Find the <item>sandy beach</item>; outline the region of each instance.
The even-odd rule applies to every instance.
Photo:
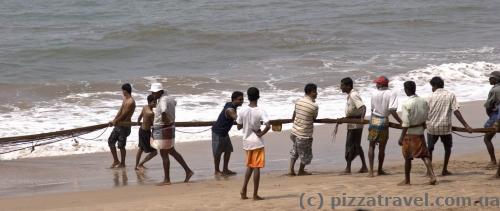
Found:
[[[396,186],[403,178],[403,161],[400,148],[396,142],[400,132],[392,129],[387,150],[385,169],[392,175],[369,178],[364,174],[340,175],[341,170],[345,167],[344,150],[346,129],[345,125],[341,125],[336,142],[331,142],[332,125],[316,126],[313,147],[314,158],[312,164],[306,168],[314,173],[310,176],[292,177],[284,175],[288,166],[288,152],[290,148],[289,131],[272,133],[266,136],[266,166],[261,177],[260,195],[267,199],[262,201],[240,200],[239,193],[242,182],[244,157],[239,137],[233,139],[234,151],[229,167],[239,175],[228,178],[218,178],[213,176],[213,161],[211,155],[211,146],[209,141],[176,144],[176,147],[196,173],[191,182],[186,184],[181,182],[184,176],[182,169],[177,163],[173,161],[171,178],[174,184],[167,186],[155,186],[162,178],[162,170],[158,156],[145,166],[149,167],[144,174],[134,172],[135,150],[127,153],[127,168],[122,170],[106,169],[111,160],[109,153],[100,153],[59,157],[54,157],[0,161],[1,177],[0,184],[0,210],[212,210],[317,210],[341,209],[352,210],[358,209],[371,210],[433,209],[454,210],[499,209],[500,188],[500,179],[491,179],[497,169],[485,169],[489,159],[481,137],[473,138],[464,138],[454,134],[454,146],[449,168],[453,175],[444,177],[439,176],[437,186],[425,185],[428,179],[422,176],[425,168],[420,160],[413,161],[412,178],[412,186]],[[463,103],[461,110],[465,118],[472,127],[482,127],[485,117],[481,102]],[[439,174],[442,167],[443,151],[442,144],[437,144],[434,154],[434,171]],[[417,203],[399,204],[393,201],[399,197],[423,197],[428,201],[427,206]],[[369,200],[378,197],[393,197],[385,204],[367,204]],[[470,206],[461,205],[456,197],[465,197],[472,201]],[[362,145],[366,155],[368,147],[366,139],[367,131],[365,126]],[[361,166],[358,158],[353,163],[353,173]],[[349,197],[357,197],[356,201],[349,205]],[[462,134],[468,136],[476,136],[482,134]],[[342,198],[348,200],[342,206]],[[460,126],[454,118],[454,125]],[[248,192],[252,191],[252,181]]]

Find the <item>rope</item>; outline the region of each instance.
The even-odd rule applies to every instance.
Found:
[[[86,134],[81,134],[77,136],[73,136],[73,138],[76,138],[88,141],[94,141],[101,137],[107,130],[109,128],[108,127],[104,128],[104,129],[101,134],[100,133],[97,137],[88,139],[87,138],[83,138],[80,136],[87,134],[92,132],[84,133]]]
[[[208,131],[212,129],[212,127],[209,128],[204,130],[194,132],[186,131],[182,131],[177,129],[177,128],[175,129],[176,131],[177,132],[189,134],[195,134],[202,133]]]
[[[451,132],[454,133],[456,135],[461,136],[459,137],[470,138],[478,138],[483,137],[486,135],[472,136],[468,136],[462,135],[454,131]]]

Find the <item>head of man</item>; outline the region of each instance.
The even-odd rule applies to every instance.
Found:
[[[151,108],[155,108],[157,104],[157,100],[155,96],[152,94],[151,94],[147,96],[148,106]]]
[[[416,85],[414,81],[406,81],[404,84],[404,89],[407,96],[411,96],[415,95],[416,91]]]
[[[159,99],[164,93],[164,91],[163,87],[161,83],[152,83],[150,89],[147,91],[150,91],[155,98],[155,99]]]
[[[374,80],[374,84],[375,83],[377,88],[379,89],[383,88],[387,88],[389,83],[389,79],[388,78],[384,76],[381,76],[379,77]]]
[[[317,85],[312,83],[308,83],[308,85],[307,83],[304,89],[305,95],[306,95],[312,98],[312,99],[316,99],[317,97]]]
[[[126,84],[123,84],[121,88],[122,90],[123,96],[130,96],[132,92],[132,86],[128,83],[124,83]]]
[[[252,101],[256,101],[260,98],[260,94],[259,90],[255,87],[251,87],[247,90],[247,94],[248,100],[252,102]]]
[[[232,93],[231,98],[231,102],[232,102],[234,106],[238,107],[242,105],[244,100],[243,95],[243,93],[239,91],[236,91]]]
[[[341,84],[340,88],[343,94],[344,93],[349,93],[353,88],[353,81],[350,77],[346,77],[341,80]]]
[[[430,81],[430,85],[432,86],[432,90],[433,92],[440,88],[444,88],[444,80],[440,77],[433,77]]]
[[[500,82],[500,71],[494,71],[490,73],[489,78],[490,85],[494,85]]]

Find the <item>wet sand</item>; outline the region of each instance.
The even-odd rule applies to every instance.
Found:
[[[288,166],[290,144],[289,131],[267,134],[266,139],[266,166],[262,172],[260,194],[268,200],[256,202],[239,200],[239,195],[244,169],[244,157],[240,138],[233,138],[234,151],[229,168],[239,173],[236,177],[224,178],[213,177],[213,161],[210,142],[178,143],[176,147],[196,173],[189,184],[182,183],[184,173],[181,167],[174,161],[171,167],[173,185],[158,187],[154,184],[161,181],[163,173],[159,156],[146,164],[148,168],[143,175],[134,172],[135,151],[129,151],[127,155],[127,168],[120,170],[105,169],[111,164],[111,154],[102,153],[57,157],[0,161],[1,176],[0,185],[0,209],[11,210],[68,209],[105,210],[151,210],[170,209],[174,210],[219,209],[294,209],[301,209],[299,201],[302,192],[306,198],[311,194],[320,193],[327,197],[340,195],[344,193],[350,196],[374,196],[378,194],[389,196],[420,196],[426,192],[439,196],[500,196],[500,180],[489,179],[494,173],[494,169],[485,169],[489,159],[481,138],[464,138],[454,135],[454,147],[449,169],[455,175],[438,178],[439,185],[435,186],[424,185],[428,178],[421,177],[425,169],[419,160],[414,161],[412,180],[413,185],[409,187],[396,186],[403,178],[403,162],[400,147],[396,144],[400,131],[391,129],[391,137],[387,146],[386,169],[393,175],[367,178],[365,174],[340,175],[341,170],[345,167],[344,150],[346,129],[344,125],[340,126],[336,142],[332,142],[331,136],[333,125],[316,126],[313,148],[314,160],[307,169],[313,172],[313,176],[295,177],[283,176]],[[483,111],[481,101],[463,104],[462,113],[472,127],[481,127],[486,116]],[[443,154],[442,144],[437,144],[434,154],[435,168],[436,173],[440,173]],[[367,131],[365,126],[362,144],[366,155],[368,147],[366,139]],[[358,158],[353,162],[353,173],[361,166]],[[249,185],[249,196],[252,190],[252,181]],[[328,210],[332,207],[321,207]],[[388,207],[377,207],[384,210]],[[459,126],[454,118],[455,125]],[[350,209],[355,207],[343,207]],[[479,134],[465,135],[474,136]]]

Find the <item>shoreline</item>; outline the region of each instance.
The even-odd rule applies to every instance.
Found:
[[[146,164],[147,169],[144,174],[136,174],[133,168],[135,160],[135,150],[127,152],[127,167],[122,170],[105,169],[111,161],[111,155],[107,152],[64,156],[10,160],[0,161],[3,178],[0,182],[0,205],[7,208],[28,210],[42,207],[49,209],[77,207],[95,209],[101,205],[114,207],[121,203],[112,196],[117,194],[125,198],[140,195],[156,198],[163,194],[180,192],[187,197],[201,194],[207,197],[206,192],[221,192],[219,188],[228,186],[232,193],[228,204],[239,204],[238,191],[245,170],[243,150],[241,148],[241,138],[232,137],[234,148],[230,163],[230,169],[237,172],[237,176],[226,178],[213,176],[213,161],[210,141],[186,142],[177,144],[176,148],[184,157],[195,173],[189,184],[177,184],[185,178],[182,168],[174,161],[171,166],[171,178],[174,185],[159,187],[154,186],[164,177],[160,158],[156,157]],[[280,187],[288,187],[285,181],[296,180],[301,181],[297,185],[304,190],[308,189],[309,183],[315,184],[320,181],[338,178],[339,179],[361,184],[369,185],[370,181],[365,174],[354,173],[350,176],[340,175],[345,166],[344,153],[346,128],[345,124],[340,126],[336,142],[332,142],[331,134],[333,129],[333,125],[321,125],[315,126],[312,164],[305,167],[315,175],[300,177],[290,177],[284,176],[288,167],[289,158],[288,153],[290,148],[289,131],[276,132],[266,135],[266,166],[262,171],[262,192],[264,197],[270,194],[272,199],[280,202],[292,198],[296,201],[297,195],[285,195],[281,198],[273,195],[273,193],[281,193]],[[443,180],[445,184],[452,182],[447,179],[463,175],[472,170],[482,172],[479,174],[491,176],[495,170],[483,170],[489,159],[481,138],[468,139],[454,135],[454,144],[449,170],[457,174],[450,177],[438,177],[438,181]],[[400,133],[396,130],[391,130],[389,142],[386,151],[386,159],[384,167],[393,175],[374,178],[394,178],[386,182],[390,184],[388,190],[393,191],[392,186],[403,179],[401,150],[396,141]],[[482,110],[481,101],[462,104],[461,112],[468,123],[474,128],[483,123],[486,117],[477,114],[478,107]],[[439,175],[443,152],[442,145],[437,144],[434,153],[436,175]],[[414,170],[411,178],[419,184],[425,179],[415,174],[424,169],[420,161],[414,161]],[[68,201],[60,205],[36,205],[37,199],[41,203],[47,200],[54,200],[60,197],[69,197]],[[366,155],[368,150],[367,133],[365,128],[362,144]],[[361,165],[357,157],[353,162],[352,171],[356,172]],[[133,204],[147,201],[148,199],[138,198]],[[329,190],[329,187],[313,186],[322,190]],[[137,206],[132,206],[131,210],[142,209]],[[454,117],[453,124],[459,126],[458,122]],[[33,201],[32,205],[27,205],[25,201]],[[284,183],[275,187],[272,183]],[[184,203],[190,204],[189,200],[185,198]],[[472,181],[475,174],[470,174]],[[493,183],[500,186],[500,181]],[[103,195],[101,199],[95,195]],[[417,185],[420,189],[425,186]],[[315,181],[318,176],[319,181]]]

